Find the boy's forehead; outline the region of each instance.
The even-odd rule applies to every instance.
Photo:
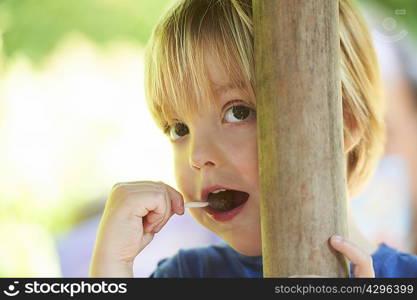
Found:
[[[212,54],[208,53],[205,57],[205,65],[212,87],[213,91],[218,95],[222,94],[235,87],[232,82],[230,77],[226,71],[224,62],[222,62]]]
[[[190,119],[210,110],[216,110],[223,106],[225,101],[232,97],[245,97],[245,93],[248,88],[245,81],[244,74],[236,72],[238,68],[233,66],[233,74],[230,69],[230,61],[226,63],[226,59],[221,59],[221,54],[216,51],[203,51],[201,63],[196,63],[183,73],[191,75],[187,78],[189,84],[179,85],[180,97],[176,97],[176,105],[171,107],[171,115],[168,119]],[[195,76],[195,81],[191,76]]]
[[[228,70],[227,63],[222,58],[222,52],[215,48],[210,48],[210,51],[203,51],[205,73],[209,80],[208,81],[209,87],[216,97],[220,97],[232,90],[238,90],[242,91],[247,88],[245,83],[244,74],[237,74],[236,71],[232,74],[230,70]],[[229,64],[231,63],[229,60]]]
[[[224,83],[226,84],[213,84],[213,89],[215,93],[217,96],[221,96],[228,93],[229,92],[233,90],[236,90],[237,88],[235,85],[229,82]]]

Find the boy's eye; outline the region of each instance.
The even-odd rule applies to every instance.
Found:
[[[169,132],[170,138],[173,140],[175,140],[189,133],[188,127],[183,123],[176,123],[171,126],[170,125]]]
[[[236,123],[245,120],[252,115],[256,115],[256,111],[253,109],[243,105],[236,105],[229,108],[226,112],[224,118],[227,122],[232,123]],[[184,136],[190,132],[186,124],[179,122],[177,122],[172,125],[167,126],[167,131],[171,140],[174,141]]]
[[[237,105],[230,108],[226,111],[225,116],[226,121],[233,123],[239,122],[244,120],[248,118],[249,117],[251,113],[255,113],[256,112],[252,109],[248,107],[241,105]]]

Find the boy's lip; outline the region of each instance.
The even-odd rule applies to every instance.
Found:
[[[219,222],[226,222],[232,220],[235,216],[239,214],[245,206],[245,204],[249,201],[245,201],[245,202],[229,211],[224,212],[220,212],[212,209],[208,206],[203,208],[213,219]]]
[[[220,189],[233,190],[237,190],[229,187],[227,187],[218,185],[214,185],[212,186],[211,186],[204,188],[201,194],[201,201],[206,202],[209,194],[210,193],[216,190]]]
[[[236,191],[246,193],[248,198],[242,203],[236,207],[228,211],[218,211],[213,209],[209,206],[203,207],[203,211],[204,209],[211,217],[217,221],[224,222],[229,221],[235,217],[243,208],[248,201],[249,200],[250,194],[244,191],[224,186],[218,185],[214,185],[203,189],[202,193],[201,194],[201,200],[199,201],[206,202],[208,199],[208,195],[212,192],[216,190],[221,189]]]

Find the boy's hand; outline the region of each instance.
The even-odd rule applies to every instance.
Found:
[[[171,187],[162,182],[143,181],[133,182],[119,183],[113,186],[106,204],[99,227],[92,261],[89,274],[93,277],[133,277],[133,262],[136,256],[152,241],[154,234],[158,232],[167,222],[174,213],[180,215],[184,214],[184,201],[182,195]]]
[[[353,268],[353,274],[355,278],[374,278],[375,276],[373,265],[372,257],[363,251],[353,243],[347,240],[337,236],[332,236],[330,239],[330,243],[332,247],[336,250],[340,252],[344,255],[352,262]],[[316,275],[294,275],[289,278],[305,278],[322,277]]]

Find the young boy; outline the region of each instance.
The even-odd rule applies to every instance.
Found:
[[[254,79],[252,5],[251,0],[181,0],[167,14],[154,31],[147,53],[146,64],[146,87],[147,99],[153,118],[172,142],[177,185],[180,192],[161,182],[140,181],[115,184],[111,192],[102,217],[91,266],[91,277],[133,277],[133,260],[175,213],[181,216],[184,212],[184,202],[209,202],[210,206],[190,208],[192,215],[199,223],[220,236],[226,242],[211,246],[179,251],[174,257],[160,261],[152,277],[262,277],[262,268],[256,121],[256,100],[254,96]],[[344,135],[349,196],[356,195],[371,175],[382,152],[384,143],[383,102],[380,93],[379,71],[372,44],[364,22],[349,0],[340,0],[340,22],[342,87],[345,128]],[[384,244],[378,246],[365,239],[357,229],[350,218],[350,241],[339,237],[332,237],[329,243],[351,261],[353,266],[351,277],[417,277],[417,256],[400,253]],[[294,274],[295,276],[326,275],[322,274]]]

